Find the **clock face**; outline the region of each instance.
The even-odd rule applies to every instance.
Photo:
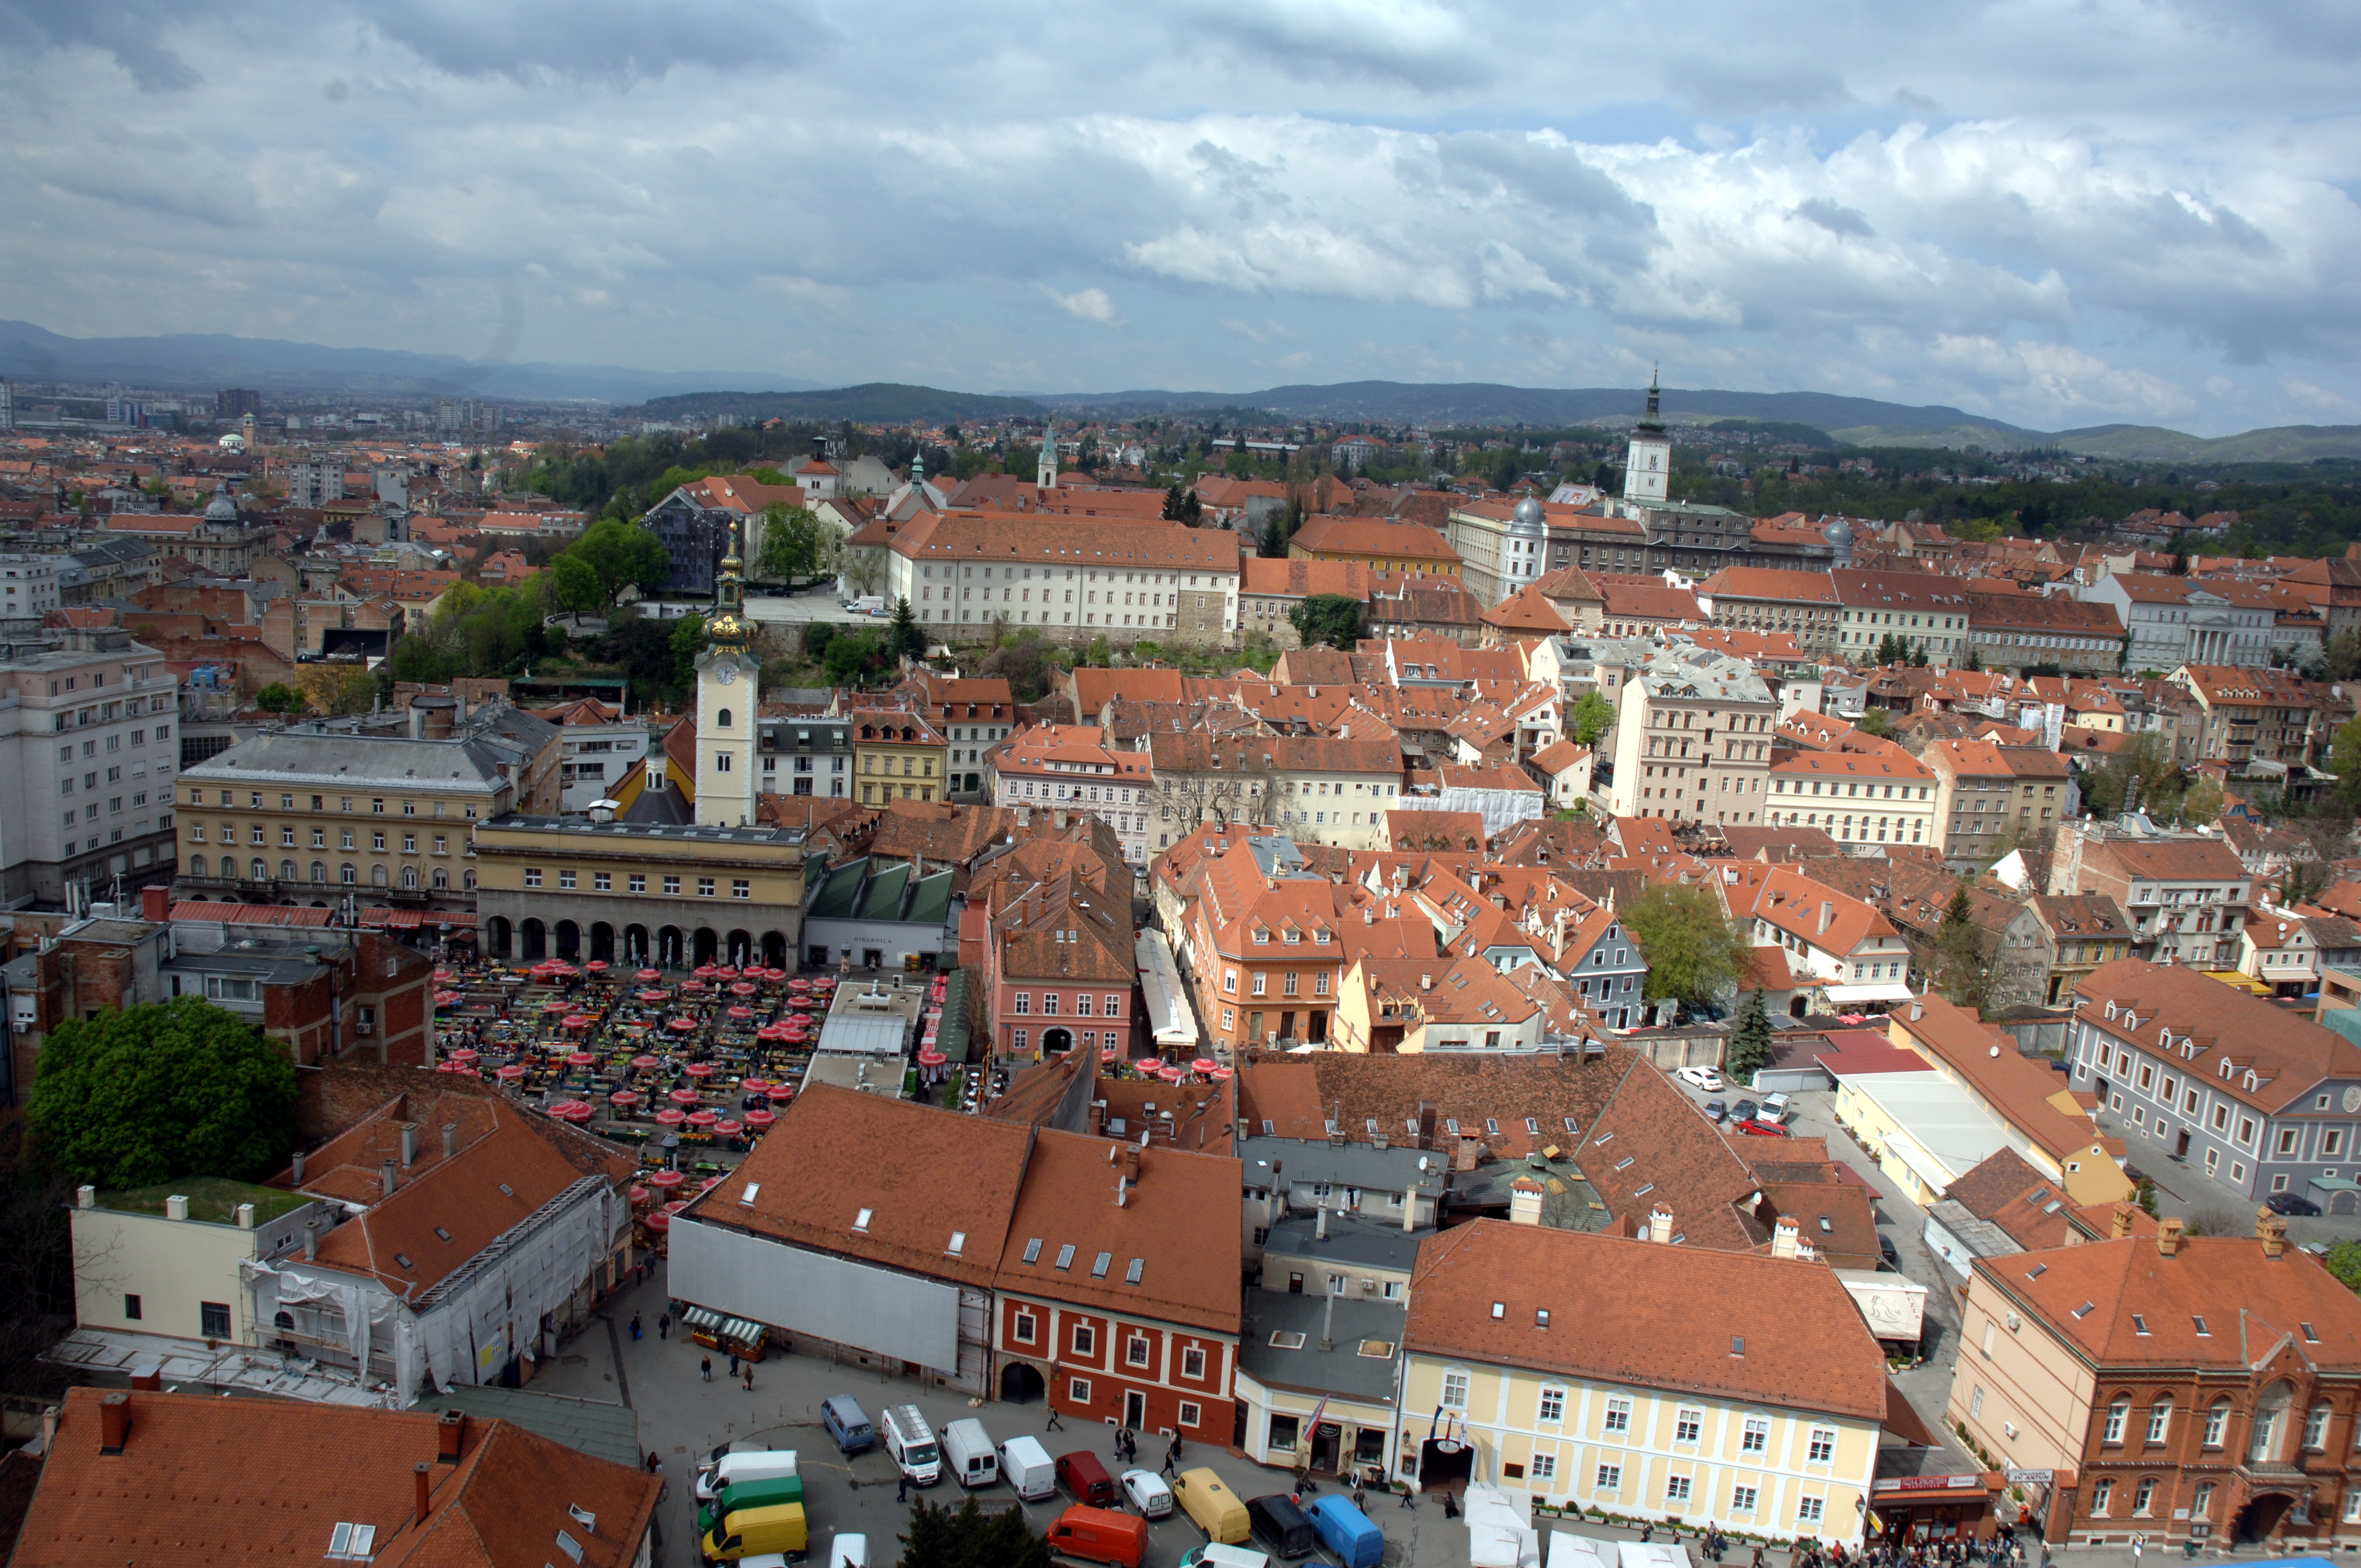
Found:
[[[718,680],[725,685],[734,683],[738,674],[736,665],[724,663],[716,672]]]

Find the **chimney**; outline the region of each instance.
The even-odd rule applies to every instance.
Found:
[[[1089,1110],[1089,1130],[1092,1136],[1104,1135],[1105,1128],[1107,1103],[1104,1099],[1091,1101]]]
[[[1826,934],[1833,921],[1833,902],[1823,900],[1820,905],[1817,927],[1818,934]]]
[[[456,1464],[461,1456],[467,1426],[467,1417],[462,1410],[445,1411],[438,1420],[438,1463]]]
[[[1433,1102],[1421,1102],[1418,1112],[1419,1130],[1419,1148],[1432,1151],[1434,1147],[1434,1137],[1437,1121],[1437,1109]]]
[[[1795,1216],[1782,1215],[1774,1223],[1772,1243],[1772,1256],[1783,1258],[1797,1257],[1800,1247],[1800,1227]]]
[[[186,1221],[189,1217],[189,1199],[184,1195],[170,1195],[166,1201],[166,1218],[174,1221]]]
[[[76,1199],[78,1208],[87,1210],[95,1209],[95,1186],[84,1184],[77,1189]]]
[[[236,1217],[238,1227],[250,1232],[256,1228],[256,1218],[254,1205],[250,1202],[237,1204],[236,1211]]]
[[[315,1261],[318,1255],[318,1236],[319,1220],[308,1218],[305,1222],[305,1233],[303,1242],[304,1257],[308,1261]]]
[[[2166,1257],[2174,1257],[2182,1240],[2185,1221],[2177,1217],[2168,1217],[2159,1221],[2157,1243],[2158,1254]]]
[[[405,1171],[416,1162],[419,1146],[419,1128],[415,1123],[403,1123],[401,1128],[401,1165]]]
[[[1317,1210],[1315,1239],[1324,1243],[1328,1238],[1328,1210],[1323,1202]]]
[[[293,1152],[291,1176],[291,1185],[300,1189],[303,1184],[305,1178],[305,1155],[302,1150]]]
[[[1324,1296],[1323,1323],[1318,1348],[1324,1352],[1334,1350],[1333,1329],[1333,1318],[1337,1291],[1332,1288],[1323,1292]]]
[[[1673,1214],[1668,1209],[1659,1206],[1652,1210],[1648,1222],[1650,1241],[1660,1244],[1669,1244],[1673,1234]]]
[[[2121,1239],[2133,1234],[2135,1205],[2128,1201],[2118,1201],[2113,1207],[2111,1215],[2110,1233],[2111,1239]]]
[[[432,1467],[423,1461],[414,1464],[415,1499],[415,1519],[423,1524],[431,1511]]]
[[[2286,1219],[2273,1213],[2267,1208],[2260,1208],[2257,1216],[2257,1235],[2260,1241],[2263,1256],[2275,1260],[2284,1255],[2288,1227]]]
[[[131,1404],[128,1393],[117,1391],[103,1395],[100,1409],[101,1451],[103,1454],[120,1454],[125,1451],[131,1417]]]
[[[44,1455],[54,1451],[57,1429],[60,1415],[60,1408],[54,1404],[44,1408],[41,1417],[41,1452]]]
[[[1509,1220],[1515,1224],[1537,1226],[1541,1224],[1545,1191],[1541,1183],[1530,1177],[1521,1177],[1510,1185]]]
[[[168,885],[150,885],[141,889],[142,918],[149,923],[161,924],[169,919],[170,890]]]
[[[383,1196],[390,1197],[395,1193],[397,1182],[396,1167],[395,1161],[390,1158],[381,1162],[380,1169],[382,1191]]]
[[[1124,1173],[1136,1184],[1140,1179],[1141,1169],[1141,1146],[1126,1144],[1122,1146],[1121,1162]]]
[[[456,1158],[458,1149],[458,1128],[456,1123],[447,1123],[442,1126],[443,1156],[445,1160]]]
[[[1403,1217],[1402,1229],[1407,1234],[1415,1231],[1416,1200],[1415,1189],[1403,1190],[1401,1205]]]

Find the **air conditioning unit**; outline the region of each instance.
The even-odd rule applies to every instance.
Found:
[[[2006,1315],[2006,1328],[2013,1332],[2020,1331],[2022,1321],[2020,1316],[2013,1311]]]
[[[373,1025],[366,1023],[356,1024],[355,1032],[357,1036],[368,1036],[373,1034]]]
[[[2004,1422],[2004,1436],[2012,1441],[2017,1434],[2017,1430],[2014,1422]]]

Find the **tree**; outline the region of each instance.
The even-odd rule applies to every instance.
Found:
[[[2349,681],[2361,674],[2361,631],[2348,630],[2338,633],[2328,641],[2323,652],[2323,677],[2332,681]]]
[[[2361,803],[2361,717],[2356,717],[2341,727],[2335,734],[2329,751],[2328,771],[2337,775],[2336,794],[2349,805]]]
[[[1623,908],[1624,920],[1649,965],[1642,994],[1648,999],[1675,998],[1694,1003],[1708,1003],[1735,982],[1738,939],[1713,893],[1705,887],[1659,884],[1650,886]]]
[[[2224,805],[2224,793],[2221,784],[2209,775],[2200,774],[2182,795],[2177,815],[2180,827],[2191,828],[2210,825],[2218,820]]]
[[[256,697],[256,706],[264,712],[290,715],[302,714],[306,705],[302,694],[285,684],[274,682],[264,686]]]
[[[1344,595],[1316,594],[1309,596],[1290,611],[1290,620],[1306,648],[1323,643],[1350,652],[1359,634],[1362,602]]]
[[[295,682],[310,708],[334,717],[367,712],[372,707],[377,695],[377,683],[372,673],[360,664],[313,663],[298,670]]]
[[[1607,731],[1614,727],[1618,720],[1618,713],[1614,705],[1595,689],[1587,693],[1576,702],[1570,715],[1570,727],[1576,742],[1586,747],[1595,747]]]
[[[924,658],[928,644],[927,636],[917,621],[907,596],[897,596],[886,642],[886,651],[889,658]]]
[[[912,1509],[907,1532],[895,1537],[905,1545],[897,1568],[1050,1568],[1052,1556],[1047,1539],[1032,1536],[1021,1509],[1008,1508],[984,1513],[972,1496],[956,1508],[918,1499]]]
[[[601,587],[603,606],[612,606],[627,587],[637,587],[642,594],[659,594],[671,580],[672,564],[669,553],[653,532],[638,524],[609,518],[596,521],[559,556],[578,558],[596,574]]]
[[[831,542],[830,532],[809,508],[774,504],[763,510],[759,535],[760,543],[754,575],[765,581],[781,582],[825,572]]]
[[[1893,725],[1889,711],[1882,707],[1872,707],[1865,709],[1857,726],[1861,732],[1880,739],[1891,737]]]
[[[551,593],[565,609],[579,613],[602,609],[612,602],[608,587],[597,569],[585,557],[563,553],[550,563]]]
[[[1274,510],[1266,519],[1257,548],[1257,554],[1263,559],[1282,559],[1287,557],[1289,549],[1287,533],[1282,514]]]
[[[1963,880],[1951,894],[1935,940],[1938,963],[1937,984],[1947,999],[1956,1005],[1982,1010],[1993,996],[1993,981],[1983,935],[1974,922],[1972,901]]]
[[[873,666],[883,663],[883,650],[880,636],[875,630],[866,629],[835,635],[826,643],[821,661],[833,681],[841,684],[857,684],[859,677],[870,672]]]
[[[1725,1057],[1725,1070],[1733,1081],[1751,1085],[1755,1073],[1771,1059],[1772,1034],[1763,991],[1758,987],[1748,993],[1736,1017]]]
[[[185,995],[60,1024],[47,1037],[28,1113],[46,1158],[79,1181],[113,1189],[138,1188],[192,1175],[254,1180],[273,1172],[294,1143],[297,1074],[286,1049],[230,1012],[200,997]]]
[[[980,677],[1006,679],[1018,702],[1038,702],[1048,691],[1049,683],[1059,672],[1055,649],[1034,629],[1020,629],[1016,635],[1004,638],[977,665]]]
[[[2167,741],[2158,732],[2143,730],[2086,773],[2081,786],[2086,801],[2102,817],[2137,811],[2169,815],[2177,807],[2182,794],[2181,772]]]
[[[625,618],[615,622],[597,646],[599,658],[620,670],[643,709],[656,697],[678,691],[674,685],[676,667],[672,647],[672,629],[661,620],[628,611]]]
[[[1880,637],[1873,662],[1881,667],[1906,662],[1908,654],[1907,641],[1894,633],[1888,632]]]
[[[2323,1258],[2323,1263],[2329,1272],[2350,1289],[2361,1294],[2361,1242],[2346,1240],[2334,1245]]]
[[[696,678],[695,662],[705,648],[704,620],[702,616],[693,615],[677,619],[672,623],[669,639],[672,660],[670,691],[684,693],[694,688]]]

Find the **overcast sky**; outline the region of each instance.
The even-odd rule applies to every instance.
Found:
[[[1160,6],[773,0],[0,0],[0,77],[13,147],[0,166],[0,311],[74,335],[195,331],[678,370],[750,369],[829,384],[887,378],[977,390],[1227,389],[1371,378],[1574,386],[1639,384],[1657,358],[1670,385],[1841,392],[1959,406],[2043,429],[2134,420],[2214,434],[2260,424],[2361,421],[2358,6],[2346,0],[1787,0],[1495,5],[1477,0],[1177,0]]]

